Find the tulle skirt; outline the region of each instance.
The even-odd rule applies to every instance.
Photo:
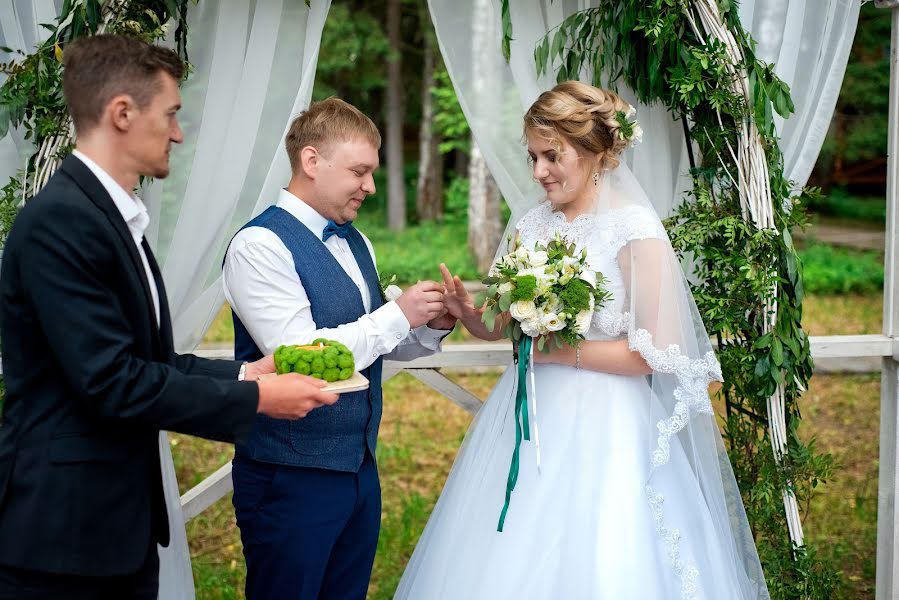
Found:
[[[727,564],[716,565],[717,541],[703,533],[712,530],[700,488],[682,450],[673,443],[666,478],[676,478],[675,493],[664,498],[665,522],[682,524],[682,529],[659,534],[658,508],[648,499],[647,484],[655,439],[650,419],[653,397],[645,377],[612,375],[555,365],[535,366],[537,417],[531,409],[531,441],[522,442],[519,475],[502,531],[497,532],[515,440],[513,415],[516,369],[508,368],[471,426],[440,497],[401,580],[395,598],[419,600],[590,599],[670,600],[683,597],[721,599],[742,597]],[[673,543],[681,556],[689,555],[701,566],[686,579],[678,571]],[[533,424],[539,433],[540,468],[538,473]]]

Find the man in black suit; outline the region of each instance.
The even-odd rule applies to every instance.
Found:
[[[64,94],[77,134],[76,148],[40,193],[24,207],[8,237],[0,272],[0,327],[7,394],[0,431],[0,598],[156,598],[158,586],[158,544],[168,544],[168,521],[164,503],[157,442],[160,428],[227,441],[245,438],[257,413],[294,420],[338,397],[321,391],[323,383],[294,374],[257,381],[257,376],[275,370],[271,355],[252,363],[207,360],[174,352],[170,315],[160,271],[142,234],[150,219],[141,201],[133,193],[140,175],[165,178],[169,171],[169,148],[183,139],[176,117],[183,64],[173,52],[121,36],[103,35],[78,40],[64,48]]]

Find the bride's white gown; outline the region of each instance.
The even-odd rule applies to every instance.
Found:
[[[555,365],[535,365],[537,414],[531,405],[531,441],[522,441],[519,476],[502,532],[497,531],[515,439],[513,416],[516,368],[507,369],[472,424],[439,499],[399,585],[395,598],[464,600],[553,599],[666,600],[680,598],[726,599],[752,597],[743,593],[732,568],[731,539],[722,545],[711,535],[713,512],[707,508],[696,476],[676,436],[670,437],[669,459],[662,475],[668,483],[665,497],[652,497],[647,483],[660,435],[651,420],[659,411],[646,376],[622,376]],[[557,231],[587,247],[590,266],[602,272],[615,299],[595,315],[587,340],[626,338],[625,287],[616,257],[623,244],[632,239],[666,238],[657,217],[636,205],[611,212],[598,224],[592,215],[580,217],[570,224],[543,204],[527,214],[518,226],[525,247],[548,240]],[[538,473],[533,431],[536,422],[539,434],[541,469]]]

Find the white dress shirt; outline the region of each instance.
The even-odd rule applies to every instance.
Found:
[[[141,242],[145,232],[150,222],[150,218],[146,207],[139,197],[127,191],[120,185],[103,169],[83,153],[76,149],[71,153],[85,164],[98,179],[109,194],[119,212],[126,223],[141,258],[149,285],[154,306],[157,326],[160,326],[160,310],[158,289]]]
[[[226,299],[264,355],[271,354],[280,344],[307,343],[319,337],[340,341],[354,353],[357,371],[366,368],[380,356],[398,360],[409,360],[439,351],[440,342],[449,332],[423,326],[410,331],[410,324],[396,302],[389,302],[371,313],[370,292],[350,247],[345,239],[333,234],[324,244],[359,290],[367,313],[355,321],[332,328],[319,328],[313,320],[310,302],[295,267],[292,254],[274,232],[264,227],[249,227],[240,231],[232,241],[226,255],[223,271],[223,286]],[[310,206],[283,188],[275,204],[302,222],[319,240],[327,223],[326,219]],[[374,252],[370,241],[363,235],[364,240],[374,263]]]

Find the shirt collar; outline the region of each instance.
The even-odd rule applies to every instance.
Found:
[[[324,229],[327,224],[328,220],[317,212],[316,210],[299,198],[287,190],[282,188],[280,191],[276,206],[285,210],[306,226],[317,238],[321,239]]]
[[[146,207],[139,197],[127,191],[120,185],[101,167],[82,152],[76,149],[71,153],[86,165],[97,178],[106,190],[131,232],[137,239],[141,238],[149,225],[150,219]]]

